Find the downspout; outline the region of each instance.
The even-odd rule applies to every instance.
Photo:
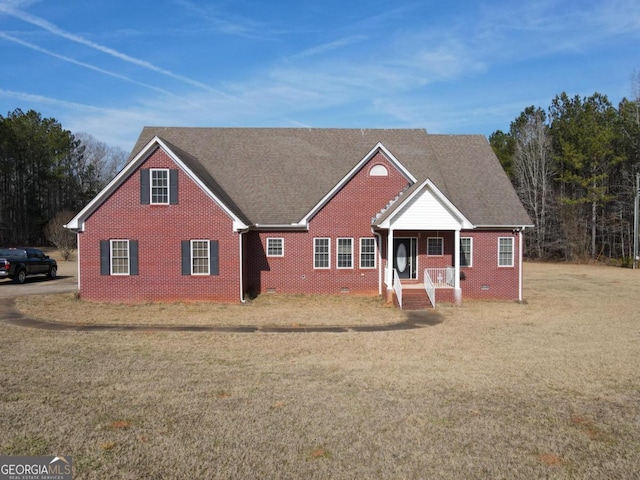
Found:
[[[240,302],[243,304],[247,303],[244,297],[244,284],[243,277],[244,269],[243,240],[243,236],[249,229],[247,228],[243,230],[238,230],[239,236],[239,266]]]
[[[382,278],[383,270],[381,249],[382,247],[382,237],[380,233],[376,232],[372,229],[372,234],[378,238],[378,260],[379,258],[378,267],[378,275],[379,291],[379,295],[383,296],[382,295]]]
[[[523,252],[522,233],[522,229],[518,230],[519,253],[519,302],[523,302]]]
[[[76,258],[77,266],[77,278],[78,294],[80,291],[81,281],[81,277],[80,273],[81,271],[80,267],[81,263],[80,254],[81,249],[80,246],[80,240],[81,236],[79,231],[76,231],[76,243],[77,247],[76,250],[76,254],[77,260]]]

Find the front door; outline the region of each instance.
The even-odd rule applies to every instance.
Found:
[[[396,238],[393,243],[394,247],[394,268],[398,273],[399,278],[404,279],[413,279],[417,278],[416,273],[417,269],[416,260],[416,253],[417,239],[413,238]]]

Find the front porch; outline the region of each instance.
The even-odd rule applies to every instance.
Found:
[[[436,307],[436,302],[459,303],[456,299],[456,295],[455,268],[451,267],[443,268],[428,268],[424,269],[422,279],[401,279],[396,269],[393,270],[393,285],[392,294],[394,303],[401,309],[406,310],[419,310]]]
[[[421,295],[420,285],[428,302],[424,308],[435,307],[436,303],[443,300],[457,304],[461,302],[462,296],[460,282],[461,253],[460,234],[462,230],[472,230],[474,226],[442,193],[428,178],[423,183],[415,183],[372,220],[372,227],[379,230],[381,237],[385,240],[386,260],[384,279],[388,299],[394,296],[401,309],[407,306],[406,298]]]

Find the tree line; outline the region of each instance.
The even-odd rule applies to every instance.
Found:
[[[616,108],[604,94],[596,93],[588,97],[570,96],[565,93],[557,95],[546,110],[535,106],[526,107],[511,124],[508,133],[499,130],[490,135],[489,141],[513,184],[535,227],[526,234],[525,254],[530,258],[576,260],[586,259],[615,260],[627,266],[633,261],[634,203],[636,192],[636,176],[640,171],[640,74],[634,78],[634,96],[630,99],[624,98]]]
[[[110,147],[85,133],[73,134],[52,118],[43,118],[38,112],[31,110],[25,112],[17,108],[5,117],[0,115],[0,245],[6,246],[19,245],[43,245],[47,243],[46,229],[49,222],[62,212],[66,212],[67,221],[104,187],[123,165],[126,158],[126,152],[118,147]]]

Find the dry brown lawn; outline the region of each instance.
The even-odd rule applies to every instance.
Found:
[[[4,325],[0,339],[0,453],[16,455],[61,454],[73,456],[77,479],[282,478],[287,479],[422,478],[638,478],[640,458],[640,272],[610,267],[575,265],[527,264],[525,272],[525,304],[502,302],[466,302],[461,308],[439,307],[442,323],[414,330],[367,333],[185,333],[149,331],[125,332],[55,332]],[[171,304],[139,306],[155,321],[189,323],[200,314],[200,322],[261,322],[345,324],[357,310],[376,310],[384,322],[401,313],[375,303],[343,297],[309,306],[308,299],[286,298],[287,320],[277,320],[279,297],[266,297],[246,307]],[[112,312],[127,308],[85,304],[68,296],[26,300],[20,307],[45,318],[48,309],[55,320],[78,322],[90,312],[92,321],[131,321],[132,317]]]

